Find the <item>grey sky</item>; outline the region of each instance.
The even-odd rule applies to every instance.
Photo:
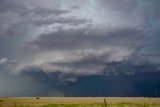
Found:
[[[76,82],[78,76],[108,75],[112,74],[115,75],[123,73],[125,75],[133,75],[142,71],[136,69],[137,66],[146,65],[150,67],[143,71],[146,73],[151,72],[159,72],[160,64],[160,35],[160,13],[159,15],[160,4],[160,0],[86,0],[44,0],[0,0],[0,66],[2,69],[0,73],[7,72],[7,78],[13,78],[14,74],[20,79],[24,78],[24,84],[30,82],[25,78],[27,72],[36,72],[40,71],[47,75],[54,73],[61,73],[64,78],[62,81],[67,81]],[[31,78],[36,82],[41,83],[40,81],[33,79],[36,77],[28,77]],[[63,93],[56,90],[55,93]],[[50,81],[51,76],[47,76]],[[114,63],[119,63],[116,65],[112,64]],[[0,86],[3,86],[1,81]],[[127,67],[125,70],[121,70]],[[18,79],[14,80],[18,82]],[[148,69],[151,67],[152,70]]]

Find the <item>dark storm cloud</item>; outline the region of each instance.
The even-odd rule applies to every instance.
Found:
[[[159,78],[159,72],[156,71],[154,65],[143,65],[135,66],[126,62],[121,62],[117,63],[112,63],[108,65],[114,67],[106,70],[110,74],[106,74],[106,72],[105,71],[103,75],[80,76],[76,76],[72,74],[64,74],[59,72],[55,73],[45,73],[44,71],[36,69],[30,69],[27,73],[26,71],[21,73],[22,76],[28,77],[32,79],[33,81],[37,81],[41,83],[48,84],[46,85],[50,88],[47,90],[58,90],[62,91],[65,96],[102,96],[135,96],[133,97],[142,96],[146,96],[144,97],[153,96],[151,97],[159,96],[159,89],[160,91],[159,83],[160,85]],[[133,75],[133,74],[124,75],[124,73],[129,72],[126,70],[129,70],[134,71],[132,70],[138,71],[137,73]],[[114,73],[113,69],[116,69],[114,70],[120,71],[118,75]],[[158,91],[158,95],[156,95],[157,90]]]
[[[0,7],[0,19],[1,17],[0,24],[1,22],[0,26],[1,30],[0,31],[1,37],[12,36],[23,36],[26,34],[25,30],[26,32],[29,28],[27,26],[36,24],[41,23],[40,25],[46,23],[46,24],[50,24],[62,22],[61,17],[59,17],[61,19],[55,18],[57,17],[60,15],[64,15],[70,12],[67,10],[61,9],[56,7],[54,8],[48,8],[37,6],[38,5],[32,6],[32,5],[30,6],[23,4],[22,3],[15,0],[16,1],[5,0],[1,0]],[[75,23],[78,22],[80,23],[81,19],[74,20]],[[50,16],[54,16],[50,18],[45,18]],[[68,19],[69,22],[72,19]],[[51,19],[53,18],[54,20]],[[64,22],[66,22],[65,20]],[[33,25],[32,27],[34,27]]]
[[[30,7],[24,4],[19,3],[18,1],[2,0],[0,2],[1,3],[0,6],[0,12],[2,13],[6,13],[4,12],[10,11],[18,13],[23,16],[26,15],[33,13],[39,15],[41,15],[43,18],[43,16],[47,16],[52,14],[57,15],[64,14],[70,11],[54,8],[55,9],[50,9],[38,6],[30,6]]]
[[[49,75],[44,73],[40,73],[41,71],[42,70],[37,70],[34,74],[33,69],[29,71],[33,73],[25,72],[21,74],[17,75],[13,73],[8,72],[8,69],[6,69],[7,64],[8,66],[9,64],[11,68],[12,63],[13,64],[16,63],[16,62],[12,60],[8,60],[7,58],[2,58],[0,61],[0,96],[64,96],[64,94],[60,89],[59,91],[57,87],[56,89],[56,83],[59,84],[63,84],[59,81],[53,81],[57,79],[51,78],[51,76],[57,77],[55,76],[57,75]],[[54,82],[54,84],[53,86],[51,82]],[[31,74],[33,75],[28,75]],[[37,75],[34,75],[35,74]]]
[[[11,11],[15,11],[17,12],[24,9],[23,8],[22,6],[17,6],[13,1],[7,0],[0,0],[0,13],[5,13],[5,12],[10,10]]]
[[[160,66],[160,53],[159,44],[160,38],[159,34],[160,14],[159,15],[160,4],[159,0],[89,0],[75,1],[71,0],[67,1],[63,0],[45,0],[47,1],[39,0],[0,0],[0,67],[7,73],[1,72],[2,75],[5,75],[6,79],[2,79],[9,82],[0,82],[0,87],[3,86],[13,80],[12,84],[16,84],[20,79],[23,82],[15,87],[23,87],[22,91],[25,91],[25,86],[22,84],[27,84],[28,87],[31,87],[26,77],[30,79],[38,85],[34,88],[41,88],[40,84],[42,83],[46,85],[46,89],[48,93],[44,92],[47,96],[49,92],[53,95],[63,95],[67,93],[70,88],[76,93],[70,95],[82,95],[77,88],[73,89],[72,87],[72,82],[75,86],[80,81],[78,77],[98,75],[128,75],[137,76],[141,73],[152,73],[159,72]],[[138,92],[142,93],[141,91],[137,91],[134,86],[127,83],[123,86],[128,88],[121,87],[120,93],[116,89],[112,94],[120,95],[125,92],[123,90],[131,90],[133,93]],[[17,74],[17,77],[10,76],[6,71]],[[121,86],[112,81],[114,88]],[[33,95],[38,94],[41,92],[34,93],[28,93],[25,95]],[[11,92],[12,95],[18,95],[17,92]],[[85,88],[87,84],[83,83],[80,89],[84,86]],[[107,78],[103,80],[98,82],[106,82]],[[68,86],[66,89],[62,86]],[[39,89],[43,92],[45,89]],[[94,94],[98,96],[103,94]],[[155,86],[157,88],[158,81]],[[10,91],[9,90],[4,92],[6,93]],[[123,77],[118,80],[121,81]],[[12,79],[10,81],[6,78]],[[131,94],[127,91],[129,96]],[[135,82],[137,78],[135,77]],[[149,80],[144,80],[148,82]],[[85,93],[86,95],[90,94]]]
[[[135,51],[141,47],[143,48],[143,46],[148,46],[148,41],[145,41],[148,39],[147,30],[143,29],[143,25],[142,27],[141,25],[142,29],[128,26],[123,28],[110,28],[111,30],[103,31],[104,30],[109,28],[98,28],[100,27],[98,26],[93,29],[89,27],[91,26],[87,26],[77,29],[71,28],[64,30],[63,25],[67,24],[76,28],[75,26],[77,25],[86,24],[90,20],[88,20],[84,18],[83,19],[75,17],[71,17],[69,18],[65,16],[59,17],[58,18],[59,15],[70,14],[68,10],[62,9],[51,9],[38,6],[32,7],[27,7],[27,5],[23,5],[20,3],[16,1],[5,1],[1,0],[1,7],[3,20],[6,20],[6,22],[6,23],[4,21],[1,27],[5,29],[4,24],[7,24],[7,22],[6,18],[10,18],[4,15],[3,16],[4,13],[9,11],[9,10],[16,15],[15,18],[23,18],[20,20],[14,20],[9,23],[5,30],[1,31],[5,35],[22,35],[26,34],[26,32],[21,31],[20,27],[24,27],[26,23],[31,22],[29,23],[37,26],[48,25],[49,25],[57,23],[62,24],[59,28],[55,29],[59,31],[53,32],[49,32],[49,34],[41,34],[37,36],[37,38],[33,39],[35,40],[28,43],[32,43],[28,46],[31,47],[38,47],[39,51],[41,52],[51,50],[49,51],[60,50],[69,50],[67,51],[74,50],[84,50],[82,49],[88,50],[90,49],[94,51],[89,53],[90,54],[97,57],[104,56],[108,59],[107,57],[114,57],[114,55],[110,55],[119,52],[123,54],[125,55],[124,56],[120,59],[121,55],[117,57],[120,61],[126,59],[133,54],[135,54],[134,51]],[[141,7],[143,5],[143,2],[133,1],[129,0],[129,1],[124,0],[120,2],[121,1],[109,1],[111,0],[105,1],[101,0],[100,2],[95,2],[99,5],[106,4],[102,6],[102,10],[108,8],[111,10],[109,11],[114,11],[122,13],[124,12],[123,16],[128,17],[127,14],[131,12],[131,13],[138,12],[137,7]],[[152,11],[157,10],[157,6],[158,7],[156,3],[158,1],[153,1],[155,7],[152,7]],[[94,53],[98,50],[102,50],[102,54],[96,56],[97,53]],[[121,51],[121,48],[124,52],[124,50],[131,53],[126,55],[125,54],[126,53]],[[146,1],[144,4],[146,3],[146,7],[152,2]],[[28,18],[24,18],[21,13],[25,14]],[[52,16],[50,15],[54,14],[53,18],[48,18],[48,16]],[[103,48],[107,48],[107,51],[103,52]],[[15,14],[19,14],[22,15],[22,16],[18,16]],[[34,16],[37,16],[36,20],[35,21]],[[142,9],[143,10],[145,9],[145,5]],[[110,61],[116,61],[116,59],[112,60]],[[154,13],[148,13],[152,15]],[[109,48],[114,48],[112,49],[108,49]],[[148,32],[151,33],[153,32]]]
[[[124,75],[111,76],[92,76],[80,77],[78,83],[75,83],[65,86],[64,92],[67,93],[66,96],[115,96],[115,97],[119,96],[123,97],[132,96],[132,97],[143,96],[147,97],[149,96],[156,97],[156,91],[159,93],[160,87],[159,86],[159,73],[140,73],[142,74],[128,76]],[[159,94],[158,94],[157,96],[159,96]]]
[[[105,32],[105,29],[104,31],[100,29],[95,28],[91,29],[93,28],[83,29],[70,29],[66,30],[60,29],[59,28],[57,32],[52,32],[48,34],[44,34],[40,35],[37,39],[33,41],[31,45],[36,46],[42,49],[47,49],[51,50],[53,49],[57,50],[76,49],[86,49],[93,48],[98,49],[109,46],[115,46],[133,48],[137,48],[142,45],[146,42],[141,40],[145,40],[145,33],[147,32],[142,29],[136,28],[119,28],[115,30],[114,28],[109,31],[107,31],[107,27]],[[136,45],[135,43],[136,41]]]
[[[38,52],[36,57],[31,58],[31,62],[26,62],[25,64],[27,65],[19,65],[21,70],[25,69],[29,67],[37,67],[45,71],[46,72],[56,72],[58,71],[64,73],[68,73],[77,75],[85,75],[102,74],[105,69],[108,69],[108,63],[116,62],[120,62],[125,60],[128,61],[136,59],[136,55],[140,54],[142,49],[149,45],[148,44],[146,40],[148,31],[145,30],[141,28],[135,27],[131,28],[127,27],[125,28],[110,28],[110,30],[104,30],[108,28],[105,28],[101,29],[91,28],[83,29],[85,28],[75,29],[69,29],[65,30],[63,29],[59,29],[55,32],[40,35],[38,38],[30,42],[30,43],[26,46],[31,48],[32,52]],[[116,73],[121,72],[117,70],[113,73]],[[145,60],[141,62],[146,64]],[[41,57],[40,59],[38,58]],[[128,73],[129,75],[129,70]],[[136,71],[132,72],[133,73]]]
[[[56,7],[56,6],[52,8],[44,7],[37,5],[31,4],[33,5],[28,5],[22,2],[25,2],[23,1],[20,2],[16,0],[13,1],[9,0],[1,0],[0,7],[0,49],[1,53],[0,54],[0,58],[6,57],[13,58],[21,57],[19,54],[20,49],[34,34],[30,33],[33,32],[39,27],[42,25],[48,25],[56,23],[67,23],[68,20],[69,22],[68,23],[79,24],[85,22],[85,20],[76,18],[78,19],[67,18],[67,20],[59,15],[63,15],[68,13],[69,15],[70,11]],[[65,19],[66,21],[62,20]]]

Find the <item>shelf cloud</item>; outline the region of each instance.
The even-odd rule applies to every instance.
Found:
[[[1,72],[7,72],[8,78],[11,78],[10,73],[19,77],[29,78],[39,83],[47,84],[48,87],[57,86],[52,84],[59,83],[65,85],[69,82],[77,82],[79,77],[84,76],[91,76],[100,75],[104,76],[119,75],[137,75],[140,73],[152,73],[159,72],[160,64],[160,50],[159,46],[160,34],[159,27],[160,29],[160,13],[159,15],[160,4],[159,0],[92,0],[83,0],[79,1],[69,0],[26,0],[0,0],[0,68],[2,68]],[[62,91],[55,90],[52,95],[60,94],[65,95]],[[52,78],[56,78],[57,82],[53,82]],[[41,78],[37,78],[36,75],[40,75]]]

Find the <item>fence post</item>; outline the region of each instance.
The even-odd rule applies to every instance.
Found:
[[[104,101],[104,107],[107,107],[107,103],[105,98]]]

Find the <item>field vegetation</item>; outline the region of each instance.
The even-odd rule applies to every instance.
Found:
[[[135,98],[127,97],[1,97],[0,100],[0,107],[160,107],[160,98],[145,98],[139,97]]]

